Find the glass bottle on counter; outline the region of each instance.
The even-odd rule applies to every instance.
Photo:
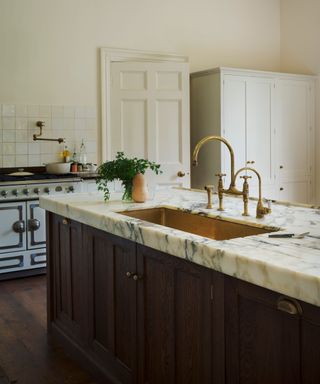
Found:
[[[86,148],[84,143],[84,139],[83,138],[80,146],[79,157],[79,163],[82,163],[80,164],[85,165],[87,162],[87,155]]]

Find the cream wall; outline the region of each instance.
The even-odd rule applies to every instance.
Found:
[[[280,65],[280,13],[279,0],[134,0],[0,0],[0,103],[17,103],[98,106],[99,102],[99,48],[108,46],[137,49],[170,52],[189,56],[192,71],[221,65],[270,70],[278,70]]]
[[[280,4],[281,8],[281,19],[280,23],[281,27],[281,70],[300,73],[314,74],[320,76],[320,45],[319,41],[320,33],[320,0],[281,0]],[[316,103],[317,122],[316,123],[316,147],[320,148],[320,110],[319,87],[318,81],[318,97]],[[317,203],[320,204],[320,151],[316,149],[317,179]]]

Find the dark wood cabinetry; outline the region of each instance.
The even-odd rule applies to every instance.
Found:
[[[50,215],[49,239],[51,239],[49,243],[50,252],[49,269],[50,277],[49,281],[50,285],[49,290],[52,294],[49,298],[50,308],[49,318],[69,336],[74,339],[82,343],[85,341],[87,329],[86,308],[83,304],[85,300],[86,292],[86,279],[87,259],[82,251],[82,226],[80,223],[66,219],[57,215]]]
[[[210,270],[197,265],[146,247],[139,245],[137,249],[138,295],[139,352],[139,382],[156,384],[167,383],[200,383],[204,384],[214,383],[214,367],[212,363],[212,345],[213,331],[218,332],[218,329],[213,330],[212,314],[214,310],[214,276]]]
[[[225,302],[226,308],[225,315],[226,325],[225,329],[226,351],[226,383],[246,383],[272,384],[300,383],[307,384],[320,382],[320,352],[319,348],[320,342],[320,310],[310,305],[282,295],[233,278],[225,277]]]
[[[48,275],[48,328],[60,338],[66,348],[103,378],[103,383],[144,384],[216,384],[285,383],[320,384],[320,309],[313,306],[219,273],[195,264],[53,214],[47,214],[48,248],[49,252]]]

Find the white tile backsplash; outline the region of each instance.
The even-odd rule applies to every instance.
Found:
[[[82,138],[85,140],[88,161],[97,163],[97,131],[96,108],[91,106],[64,106],[13,104],[5,103],[0,106],[0,167],[29,166],[39,166],[49,162],[61,161],[60,154],[66,144],[72,154],[75,149],[78,154]],[[56,139],[60,137],[67,139],[65,144],[58,144],[57,142],[33,141],[33,133],[39,133],[39,128],[35,125],[38,120],[46,121],[43,130],[43,137]]]
[[[15,105],[13,104],[2,104],[2,116],[7,117],[14,117],[15,115]]]

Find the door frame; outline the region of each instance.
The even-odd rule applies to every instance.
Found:
[[[110,130],[111,122],[110,117],[111,93],[111,89],[110,85],[111,81],[111,62],[128,62],[132,61],[139,62],[154,62],[158,63],[163,62],[167,62],[188,63],[189,61],[187,56],[182,56],[174,54],[139,50],[106,47],[100,49],[101,69],[101,149],[100,147],[102,161],[111,160],[110,156],[111,152],[110,143],[111,143],[110,136]]]

